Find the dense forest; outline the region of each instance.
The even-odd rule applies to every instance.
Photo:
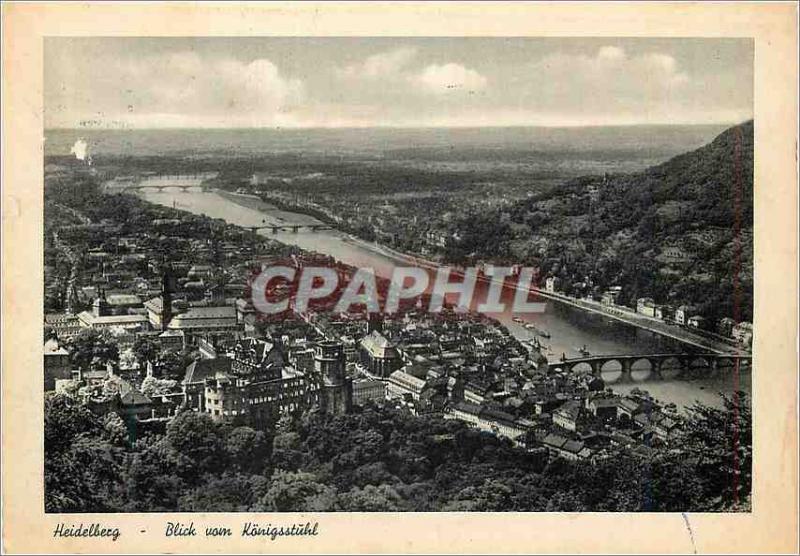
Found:
[[[682,438],[671,448],[620,449],[613,457],[592,463],[551,459],[541,450],[529,452],[511,446],[510,441],[468,428],[464,423],[435,417],[415,417],[393,409],[372,407],[353,414],[333,417],[313,412],[282,419],[267,430],[215,423],[208,415],[184,411],[166,425],[128,427],[116,413],[98,416],[67,394],[47,394],[45,402],[45,503],[47,512],[236,511],[717,511],[748,510],[751,485],[751,421],[749,401],[742,393],[736,402],[727,399],[723,410],[698,405],[690,410]]]

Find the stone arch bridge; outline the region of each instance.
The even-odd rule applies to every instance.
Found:
[[[142,183],[134,183],[116,186],[109,186],[108,190],[118,193],[124,193],[145,190],[161,192],[172,190],[179,190],[182,192],[197,191],[204,192],[212,188],[211,186],[200,183],[196,184],[149,184],[144,182]]]
[[[561,360],[550,364],[549,368],[554,370],[559,369],[574,372],[590,372],[593,376],[602,377],[603,373],[616,375],[616,380],[607,380],[614,383],[634,381],[634,372],[637,380],[676,378],[697,378],[705,376],[715,376],[721,372],[750,369],[752,364],[752,356],[739,354],[695,353],[671,354],[646,354],[594,356]]]
[[[323,230],[329,230],[333,227],[323,224],[287,224],[283,224],[252,226],[246,228],[256,233],[260,230],[269,230],[274,234],[283,231],[288,231],[296,233],[302,230],[307,231],[315,232]]]

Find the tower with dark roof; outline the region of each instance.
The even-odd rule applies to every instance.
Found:
[[[315,346],[314,363],[315,372],[321,385],[320,394],[320,407],[324,412],[332,414],[341,414],[350,412],[352,408],[352,380],[345,375],[345,356],[342,344],[338,342],[328,341],[322,341]]]
[[[106,298],[104,290],[99,290],[98,295],[95,299],[93,303],[93,313],[95,317],[102,317],[111,315],[110,307]]]
[[[172,295],[175,291],[175,281],[174,274],[170,265],[165,265],[162,277],[162,290],[161,294],[162,302],[161,327],[163,331],[166,331],[172,318]]]

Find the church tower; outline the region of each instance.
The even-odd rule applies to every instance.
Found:
[[[161,293],[162,303],[161,326],[163,331],[167,330],[168,325],[172,317],[172,295],[175,291],[175,280],[171,265],[166,265],[162,277],[162,295]]]
[[[332,414],[341,414],[350,412],[352,408],[352,380],[345,375],[345,357],[342,343],[330,341],[322,341],[315,346],[314,368],[321,385],[320,396],[320,405],[323,411]]]
[[[98,295],[95,299],[93,303],[93,315],[96,317],[110,316],[111,312],[110,307],[107,301],[104,290],[99,290]]]

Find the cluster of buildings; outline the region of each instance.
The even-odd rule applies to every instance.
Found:
[[[117,412],[130,424],[164,423],[182,411],[204,412],[216,421],[267,426],[282,414],[314,409],[333,414],[347,413],[357,406],[390,404],[416,415],[436,415],[465,422],[476,429],[508,438],[516,445],[573,459],[598,458],[619,446],[646,446],[653,442],[669,442],[680,428],[680,419],[645,396],[619,397],[606,390],[601,378],[550,367],[539,350],[519,343],[501,324],[484,316],[446,310],[434,314],[408,307],[391,316],[344,313],[319,308],[263,320],[248,299],[245,278],[279,257],[297,266],[325,264],[345,273],[347,269],[329,260],[274,244],[261,237],[212,219],[189,216],[154,206],[140,221],[73,225],[57,229],[50,248],[86,253],[86,257],[71,258],[60,311],[48,311],[44,317],[49,339],[44,351],[44,390],[70,391],[98,413]],[[119,348],[120,356],[74,365],[74,341],[88,330],[97,331]],[[155,344],[159,352],[180,353],[189,359],[180,376],[166,376],[158,357],[145,360],[130,356],[141,339]]]
[[[493,321],[476,315],[449,313],[434,316],[410,312],[389,318],[363,320],[325,314],[309,315],[308,320],[319,334],[350,346],[346,356],[352,368],[354,405],[363,405],[368,402],[404,408],[416,415],[439,415],[447,419],[457,419],[479,430],[508,438],[517,446],[530,450],[546,450],[549,454],[572,459],[594,459],[604,457],[621,447],[644,449],[657,443],[670,443],[680,431],[681,420],[673,408],[664,408],[644,393],[620,396],[606,389],[602,379],[587,373],[577,373],[550,366],[540,353],[520,344],[504,328]]]

